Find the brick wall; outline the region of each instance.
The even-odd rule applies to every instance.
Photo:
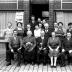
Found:
[[[29,8],[30,4],[29,0],[24,0],[24,26],[25,28],[27,23],[28,25],[29,21],[29,12],[30,6]]]
[[[53,27],[54,15],[54,0],[49,0],[49,22],[51,29]]]
[[[54,9],[56,10],[60,10],[61,8],[61,0],[54,0]]]
[[[49,21],[50,27],[53,27],[53,23],[57,20],[54,19],[56,19],[55,10],[60,10],[61,8],[61,0],[49,0]]]

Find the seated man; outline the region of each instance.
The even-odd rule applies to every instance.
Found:
[[[71,33],[67,33],[67,37],[63,40],[63,47],[62,52],[64,55],[62,57],[62,63],[65,64],[65,60],[67,59],[69,64],[71,61],[71,59],[70,59],[72,55],[72,42]]]
[[[27,35],[28,36],[24,37],[23,41],[24,53],[24,58],[25,62],[28,62],[33,64],[35,57],[35,51],[36,41],[34,37],[32,36],[32,32],[31,31],[27,31]]]
[[[11,52],[14,53],[16,52],[18,55],[18,67],[20,65],[21,59],[20,61],[21,56],[20,49],[21,51],[22,41],[17,35],[17,31],[14,30],[13,33],[13,37],[10,37],[9,42],[9,50],[7,52],[7,57],[6,55],[7,59],[7,66],[11,65]]]
[[[45,33],[44,31],[41,31],[41,37],[38,37],[37,40],[37,61],[39,65],[40,61],[43,61],[44,64],[46,64],[47,56],[47,47],[46,38],[44,37]]]

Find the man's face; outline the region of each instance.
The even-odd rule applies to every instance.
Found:
[[[14,33],[14,36],[17,36],[17,31],[14,31],[13,35]]]
[[[45,20],[42,21],[44,25],[46,22]]]
[[[71,33],[67,33],[67,37],[71,38],[69,37],[71,37]]]
[[[41,26],[43,25],[39,23],[39,28],[43,27]]]
[[[12,24],[10,23],[8,23],[8,28],[11,28]]]
[[[35,16],[34,18],[32,15],[31,20],[35,20]]]
[[[22,27],[20,23],[18,23],[18,27]]]
[[[56,23],[54,23],[54,27],[58,27],[58,24]]]
[[[49,27],[50,26],[45,26],[45,29],[48,29]]]
[[[41,22],[41,20],[42,19],[38,18],[38,22]]]
[[[31,28],[31,26],[29,25],[27,25],[27,29]]]
[[[37,26],[36,24],[35,29],[39,29],[38,24]]]
[[[69,25],[68,27],[70,30],[71,26],[71,25]]]
[[[52,31],[52,37],[54,38],[56,36],[54,31],[53,33]]]
[[[64,26],[60,23],[59,26],[60,27]]]
[[[35,23],[34,19],[32,22],[33,23]]]

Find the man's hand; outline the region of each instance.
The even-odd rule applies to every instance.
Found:
[[[57,51],[58,51],[58,49],[58,48],[54,50]]]
[[[11,51],[12,52],[14,52],[12,48]]]
[[[19,51],[21,48],[21,47],[17,50]]]
[[[63,50],[62,48],[62,52],[65,52],[64,48]]]
[[[69,53],[72,53],[72,50],[69,50]]]
[[[43,48],[44,51],[46,48]]]

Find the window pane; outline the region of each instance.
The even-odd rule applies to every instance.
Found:
[[[0,0],[0,2],[17,2],[17,0]]]
[[[63,3],[62,8],[65,9],[71,9],[72,11],[72,3]]]
[[[61,0],[64,2],[72,2],[72,0]]]

